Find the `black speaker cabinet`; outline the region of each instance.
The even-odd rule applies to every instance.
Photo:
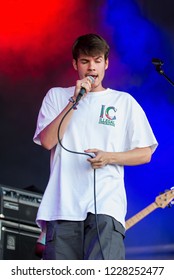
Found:
[[[0,218],[18,223],[22,223],[30,225],[36,225],[35,221],[37,212],[42,198],[42,195],[40,194],[24,190],[18,189],[13,187],[7,186],[0,184]]]
[[[35,247],[37,239],[38,238],[40,233],[40,229],[39,228],[21,224],[13,222],[2,220],[0,220],[0,259],[3,260],[35,260],[39,259],[35,254]]]

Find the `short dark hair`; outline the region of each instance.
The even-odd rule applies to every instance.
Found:
[[[77,38],[72,47],[72,54],[73,58],[77,61],[77,60],[81,53],[82,54],[83,54],[91,56],[96,56],[100,54],[104,54],[105,61],[106,60],[107,60],[109,53],[109,46],[105,40],[99,35],[95,34],[85,34],[87,35],[83,35]]]

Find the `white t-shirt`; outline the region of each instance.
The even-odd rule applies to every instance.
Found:
[[[74,111],[72,118],[64,135],[62,142],[63,146],[69,150],[82,153],[87,149],[95,148],[110,152],[121,152],[143,147],[151,146],[153,152],[157,146],[157,142],[144,112],[140,106],[129,93],[109,89],[99,92],[89,92],[85,98],[80,100],[77,110]],[[51,150],[50,169],[50,177],[41,203],[38,212],[36,221],[41,228],[44,221],[55,220],[73,220],[80,221],[85,219],[88,212],[95,213],[94,202],[94,171],[87,159],[90,156],[84,155],[80,155],[68,152],[58,144]],[[124,167],[116,164],[108,165],[96,170],[96,201],[98,214],[106,214],[112,216],[124,226],[127,207],[126,196],[124,182]],[[50,89],[44,99],[39,113],[36,131],[34,137],[34,142],[41,145],[38,135],[63,109],[67,105],[69,97],[73,95],[74,91],[74,87],[64,88],[57,88]]]

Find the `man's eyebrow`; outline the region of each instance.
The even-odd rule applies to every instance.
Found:
[[[79,58],[79,60],[89,60],[91,58],[86,57],[83,57]],[[95,59],[99,59],[104,57],[101,55],[97,56],[92,57]]]
[[[104,57],[101,55],[94,57],[94,59],[99,59]]]
[[[89,60],[89,58],[81,57],[83,58],[79,58],[79,60]]]

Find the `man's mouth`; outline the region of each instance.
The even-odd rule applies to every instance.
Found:
[[[90,74],[86,76],[91,76],[95,81],[97,79],[98,75],[97,75]]]

